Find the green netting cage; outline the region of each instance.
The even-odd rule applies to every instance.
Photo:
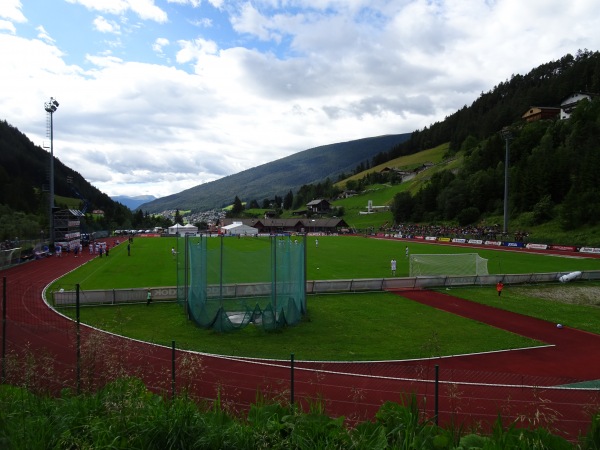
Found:
[[[269,330],[297,324],[306,312],[306,237],[282,235],[245,237],[200,235],[180,237],[177,241],[177,263],[178,303],[183,306],[189,318],[201,327],[223,332],[239,329],[251,323]]]

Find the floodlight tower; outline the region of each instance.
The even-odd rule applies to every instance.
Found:
[[[49,101],[45,103],[44,107],[47,114],[47,135],[50,139],[50,167],[49,182],[50,186],[49,205],[49,243],[51,248],[53,247],[55,238],[54,221],[54,168],[53,145],[53,113],[58,109],[59,104],[52,96]]]
[[[505,142],[505,158],[504,191],[504,214],[503,233],[507,235],[508,229],[508,202],[509,180],[509,163],[510,159],[509,154],[509,143],[513,137],[512,132],[509,127],[504,127],[501,131],[501,135]]]

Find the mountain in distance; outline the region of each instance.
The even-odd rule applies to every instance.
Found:
[[[284,196],[291,190],[294,194],[302,186],[322,182],[329,178],[334,183],[341,173],[352,173],[356,167],[362,163],[369,163],[375,155],[388,151],[397,145],[410,139],[411,133],[379,136],[320,146],[299,152],[281,159],[187,189],[179,193],[160,198],[140,205],[139,209],[153,214],[168,210],[203,211],[222,208],[233,203],[236,196],[243,202],[258,201],[276,196]]]
[[[138,196],[131,197],[127,196],[113,196],[111,199],[122,204],[132,210],[136,210],[140,205],[153,201],[158,197],[151,195],[142,195]]]

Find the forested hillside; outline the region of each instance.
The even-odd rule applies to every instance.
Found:
[[[417,193],[402,192],[396,195],[393,202],[394,218],[396,222],[431,222],[442,221],[472,224],[489,215],[502,215],[504,195],[504,175],[506,142],[500,132],[505,128],[510,129],[509,196],[510,217],[521,216],[526,224],[536,225],[557,219],[563,231],[596,225],[600,219],[600,129],[600,53],[584,51],[538,67],[526,75],[516,75],[480,96],[470,107],[464,107],[444,120],[422,130],[415,131],[410,139],[389,151],[376,155],[371,165],[378,165],[397,157],[449,143],[447,158],[460,156],[463,161],[461,168],[435,173]],[[520,117],[533,106],[559,107],[562,101],[576,92],[590,93],[593,101],[582,101],[570,119],[564,120],[558,118],[527,123]]]
[[[47,229],[49,205],[49,153],[32,143],[28,137],[5,121],[0,121],[0,235],[5,239],[9,236],[13,238],[17,229],[21,238],[39,236],[40,230]],[[60,203],[60,196],[80,199],[78,209],[86,209],[90,213],[96,208],[104,211],[104,217],[90,221],[90,225],[94,225],[101,229],[106,229],[113,223],[120,224],[127,221],[131,222],[131,211],[91,185],[76,171],[66,166],[55,158],[54,170],[55,174],[55,204],[59,209],[67,206]]]
[[[528,223],[534,226],[557,218],[563,230],[571,230],[586,225],[596,225],[600,220],[600,119],[600,97],[593,100],[581,102],[570,119],[543,120],[525,124],[517,122],[511,125],[512,138],[509,142],[510,157],[509,170],[509,208],[511,217],[526,214]],[[479,140],[472,136],[465,139],[461,147],[463,164],[460,170],[439,172],[433,175],[426,186],[414,195],[404,192],[395,196],[393,206],[396,222],[414,222],[455,221],[463,225],[476,223],[482,216],[501,213],[503,209],[504,183],[504,165],[506,142],[498,132],[485,139]]]
[[[510,79],[500,83],[488,92],[482,94],[469,106],[465,106],[443,120],[421,130],[414,131],[410,140],[376,156],[373,165],[404,155],[427,149],[449,142],[452,151],[457,152],[466,138],[484,139],[500,131],[503,127],[516,123],[531,106],[542,106],[559,107],[562,101],[576,91],[600,93],[600,52],[579,51],[576,56],[568,54],[556,61],[552,61],[535,68],[525,75],[516,74]]]

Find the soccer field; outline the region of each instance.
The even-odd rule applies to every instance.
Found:
[[[308,316],[297,326],[271,333],[252,327],[225,335],[197,328],[186,317],[181,307],[173,303],[155,304],[148,308],[144,304],[81,308],[82,321],[118,334],[165,345],[176,341],[179,348],[222,354],[286,359],[292,351],[299,358],[313,360],[367,360],[415,358],[514,348],[538,344],[534,341],[466,319],[417,304],[392,294],[381,293],[310,296],[308,300]],[[318,248],[314,236],[307,239],[307,279],[338,279],[380,277],[391,277],[389,261],[394,258],[398,261],[397,276],[408,276],[408,258],[404,255],[407,244],[411,253],[474,253],[474,248],[352,237],[319,237]],[[97,258],[56,282],[68,289],[78,282],[82,289],[98,289],[175,286],[177,263],[170,250],[178,245],[175,238],[136,238],[129,257],[123,245],[116,247],[107,258]],[[490,273],[520,273],[588,270],[600,270],[600,260],[591,258],[574,258],[519,252],[476,249],[477,254],[489,259],[488,268]],[[555,316],[572,318],[571,326],[577,318],[593,318],[590,331],[597,331],[598,313],[593,307],[577,305],[558,305],[547,309],[542,301],[528,302],[526,294],[512,299],[510,289],[500,303],[493,288],[468,288],[468,295],[474,300],[501,308],[518,306],[520,313],[543,318],[546,313],[552,313],[547,319],[554,320]],[[262,244],[256,238],[238,239],[228,238],[227,245],[238,246],[242,252]],[[220,246],[220,240],[215,238],[210,245]],[[235,269],[243,277],[244,267]]]
[[[378,239],[350,236],[319,236],[317,247],[315,237],[307,237],[307,280],[377,278],[391,277],[390,262],[394,258],[397,262],[396,277],[409,277],[409,261],[404,252],[407,246],[410,254],[463,253],[475,253],[488,260],[488,270],[490,274],[514,274],[600,270],[600,259],[575,257],[571,253],[558,256],[538,253],[528,253],[522,250],[509,251],[412,242],[408,241]],[[173,247],[178,248],[177,238],[136,238],[131,248],[131,257],[127,253],[126,245],[122,244],[112,249],[108,258],[98,258],[60,279],[60,285],[74,285],[79,283],[82,289],[110,289],[173,286],[177,285],[177,261],[170,252]],[[227,246],[244,251],[265,243],[268,238],[225,238]],[[244,282],[244,267],[235,267],[233,271],[239,275],[239,282]],[[209,240],[210,245],[220,246],[220,238]]]

